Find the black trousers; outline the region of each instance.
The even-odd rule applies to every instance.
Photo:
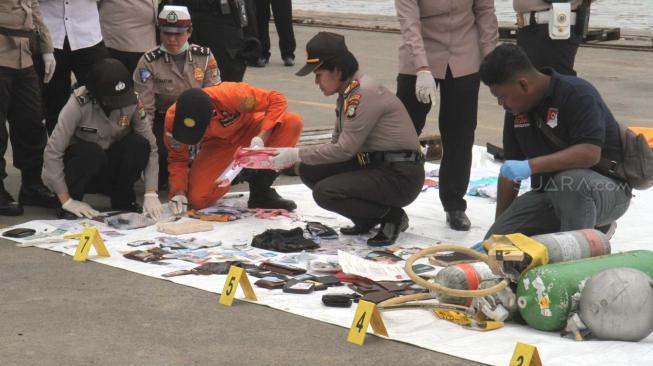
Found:
[[[153,125],[152,127],[156,140],[158,149],[159,167],[159,174],[158,179],[159,187],[165,186],[168,182],[169,171],[168,170],[168,160],[167,162],[168,152],[166,146],[165,146],[163,137],[165,132],[165,112],[163,113],[156,111],[154,117]]]
[[[314,165],[300,164],[299,172],[301,180],[313,191],[313,198],[318,205],[327,210],[335,212],[350,219],[355,222],[381,218],[392,208],[401,208],[407,206],[416,199],[420,192],[424,181],[424,171],[423,164],[415,162],[383,163],[372,167],[361,167],[356,158],[341,163]]]
[[[139,179],[148,162],[150,148],[149,143],[144,137],[131,133],[112,144],[108,150],[104,150],[97,144],[90,142],[77,142],[68,147],[64,156],[64,171],[66,183],[71,197],[76,200],[82,200],[85,193],[103,193],[109,195],[112,207],[116,209],[127,208],[130,203],[135,201],[135,194],[133,188],[134,183]]]
[[[480,79],[478,73],[456,78],[452,76],[451,71],[448,69],[444,80],[436,79],[440,92],[439,127],[443,149],[443,154],[439,174],[439,196],[445,211],[465,211],[467,206],[464,198],[469,182],[475,129],[477,124],[478,96],[480,85]],[[431,104],[420,103],[416,98],[415,93],[416,75],[399,74],[397,78],[397,95],[408,111],[418,135],[422,132]]]
[[[232,81],[237,82],[242,81],[246,70],[246,59],[241,55],[244,48],[244,34],[242,28],[236,23],[232,14],[223,15],[216,12],[198,11],[193,11],[192,8],[190,12],[193,23],[192,42],[210,48],[218,64],[222,81]]]
[[[47,140],[45,128],[42,122],[42,116],[41,95],[38,77],[33,67],[18,70],[0,66],[0,182],[7,177],[5,155],[10,137],[12,145],[14,166],[21,171],[22,184],[26,185],[41,182],[41,173],[43,162],[43,153]],[[8,121],[8,131],[5,122]]]
[[[94,46],[89,47],[72,51],[67,38],[64,39],[64,49],[55,49],[54,54],[56,62],[56,68],[52,78],[49,83],[44,85],[43,97],[45,110],[46,126],[49,135],[56,125],[59,113],[68,100],[72,92],[71,81],[71,72],[73,72],[78,86],[85,85],[87,77],[92,65],[99,60],[108,57],[109,54],[102,41]],[[42,81],[42,59],[37,67]],[[32,59],[38,60],[41,56],[36,56]]]
[[[122,51],[111,48],[107,48],[110,57],[118,60],[122,62],[128,70],[131,76],[132,75],[140,59],[144,53],[140,52],[130,52]]]
[[[536,68],[551,67],[558,72],[562,74],[575,76],[574,66],[575,58],[580,42],[580,37],[575,34],[575,27],[572,26],[570,39],[566,40],[553,40],[549,37],[548,24],[535,24],[518,29],[517,34],[517,43],[526,53]]]
[[[271,48],[269,33],[270,7],[274,16],[274,20],[279,39],[279,47],[282,59],[288,57],[295,59],[294,52],[296,48],[296,43],[294,35],[292,19],[292,5],[291,0],[258,0],[256,6],[256,10],[258,27],[259,39],[261,43],[261,57],[269,60],[270,54],[270,46]]]

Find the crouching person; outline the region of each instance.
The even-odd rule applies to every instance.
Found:
[[[561,75],[550,68],[535,69],[524,52],[515,45],[503,45],[498,47],[485,58],[480,69],[481,78],[507,112],[503,132],[505,162],[501,168],[498,186],[496,221],[485,235],[519,233],[530,235],[593,228],[608,232],[614,222],[626,212],[631,198],[631,189],[627,183],[618,179],[611,171],[622,159],[623,154],[618,124],[597,90],[588,82],[577,77]],[[521,181],[530,177],[532,190],[517,197]]]
[[[87,85],[76,89],[60,114],[57,125],[48,141],[44,154],[44,166],[42,175],[44,183],[56,193],[62,205],[57,211],[57,217],[71,219],[79,217],[93,218],[100,213],[82,200],[85,193],[103,193],[109,195],[112,209],[138,212],[142,208],[137,204],[133,184],[144,174],[145,182],[144,213],[155,219],[160,218],[161,206],[157,192],[158,163],[157,144],[150,127],[145,121],[145,113],[134,91],[131,76],[122,63],[114,59],[104,59],[94,64],[89,74]]]
[[[307,63],[296,75],[303,76],[313,72],[315,76],[315,82],[326,97],[337,93],[336,120],[331,143],[306,147],[285,149],[272,159],[273,166],[278,170],[300,162],[299,171],[301,179],[312,190],[315,201],[321,207],[338,213],[352,220],[354,226],[340,229],[344,235],[363,235],[380,223],[381,227],[376,236],[368,240],[369,246],[385,246],[395,242],[400,232],[408,229],[408,218],[403,208],[415,200],[420,191],[424,181],[423,157],[417,135],[408,113],[399,99],[385,87],[358,70],[358,61],[347,48],[343,36],[334,33],[320,32],[307,43]]]

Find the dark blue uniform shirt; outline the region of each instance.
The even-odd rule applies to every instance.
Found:
[[[506,160],[523,160],[551,154],[561,150],[551,143],[537,126],[538,115],[541,123],[545,123],[552,128],[554,134],[569,145],[584,144],[592,144],[601,147],[603,157],[611,160],[622,161],[621,145],[618,125],[609,109],[595,87],[585,80],[572,76],[562,75],[549,68],[544,68],[541,72],[551,76],[549,87],[539,104],[526,114],[522,114],[515,116],[509,113],[505,120],[503,136],[504,151]],[[550,179],[556,172],[536,174],[531,177],[531,188],[540,190],[544,188]]]

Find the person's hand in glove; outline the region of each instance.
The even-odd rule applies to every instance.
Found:
[[[515,182],[519,182],[531,176],[532,172],[528,160],[507,160],[501,167],[500,171],[500,175],[510,180]]]
[[[262,138],[258,136],[254,136],[256,137],[253,137],[250,143],[250,148],[262,148],[265,146],[264,142]]]
[[[49,83],[54,73],[56,66],[56,61],[54,56],[53,53],[45,53],[41,55],[44,62],[44,78],[43,82],[47,84],[48,83]]]
[[[144,194],[143,211],[145,215],[150,217],[156,221],[160,220],[162,209],[162,205],[156,192],[149,192]]]
[[[419,102],[426,104],[430,103],[435,104],[437,97],[437,90],[435,81],[433,76],[431,72],[427,70],[422,70],[417,72],[416,77],[417,75],[415,90],[416,97]]]
[[[299,154],[299,148],[282,148],[277,155],[270,159],[271,165],[273,169],[278,170],[284,169],[289,167],[300,161]]]
[[[63,209],[74,214],[78,217],[85,217],[91,219],[100,215],[100,212],[95,210],[91,206],[86,203],[69,198],[62,206]]]
[[[177,194],[172,197],[168,203],[171,211],[173,215],[178,216],[176,215],[181,215],[187,211],[188,202],[187,198],[185,194]]]

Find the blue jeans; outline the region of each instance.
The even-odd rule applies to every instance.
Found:
[[[615,221],[625,213],[629,205],[631,197],[631,189],[627,184],[613,179],[588,169],[573,169],[561,172],[554,176],[546,186],[539,190],[530,191],[516,198],[508,208],[499,216],[486,234],[485,239],[495,234],[502,234],[521,233],[528,236],[548,233],[583,229],[606,225]]]

